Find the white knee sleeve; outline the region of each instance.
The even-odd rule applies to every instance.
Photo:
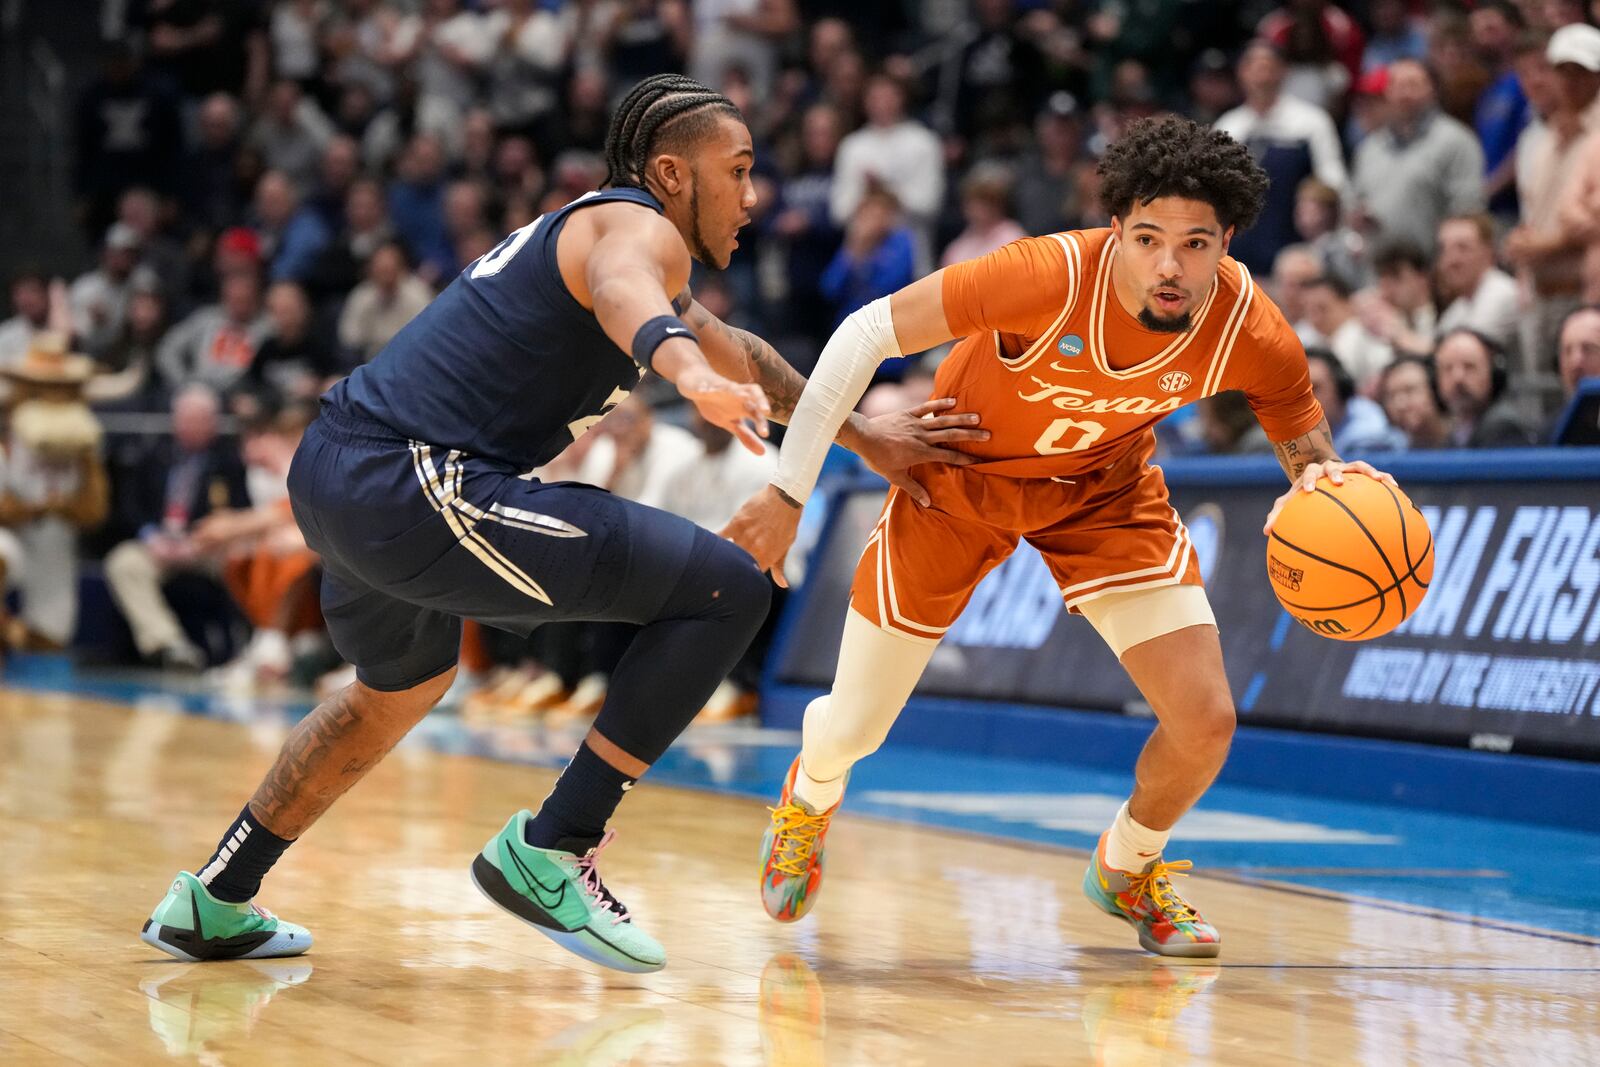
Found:
[[[1176,584],[1144,590],[1113,592],[1079,603],[1079,611],[1091,623],[1119,660],[1129,648],[1187,627],[1199,625],[1217,625],[1204,588],[1198,585]]]
[[[813,701],[806,710],[803,731],[802,761],[807,774],[818,780],[833,779],[845,773],[853,763],[877,750],[909,697],[937,645],[910,639],[883,630],[853,610],[848,610],[832,692]]]

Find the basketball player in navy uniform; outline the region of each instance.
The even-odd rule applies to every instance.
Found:
[[[768,418],[787,419],[806,384],[763,340],[713,318],[688,295],[691,260],[725,268],[754,203],[751,137],[738,111],[726,98],[687,78],[663,74],[640,83],[619,105],[608,134],[606,185],[516,231],[467,269],[372,361],[329,391],[294,460],[289,487],[298,524],[324,562],[323,611],[335,646],[357,669],[357,681],[318,707],[293,730],[271,770],[197,875],[181,872],[143,929],[142,940],[186,961],[298,955],[312,944],[308,932],[252,904],[262,879],[284,850],[433,708],[454,677],[463,616],[521,634],[553,620],[620,620],[642,626],[615,673],[598,718],[537,814],[515,813],[472,862],[472,880],[492,901],[587,960],[625,971],[659,970],[666,955],[602,882],[595,863],[612,836],[605,827],[623,795],[684,729],[745,650],[770,606],[767,579],[743,550],[689,522],[584,485],[536,482],[518,476],[549,461],[620,401],[648,369],[671,381],[704,418],[759,453]],[[981,438],[974,415],[949,413],[950,400],[847,426],[839,440],[917,498],[925,495],[906,472],[917,463],[969,461],[944,444]]]

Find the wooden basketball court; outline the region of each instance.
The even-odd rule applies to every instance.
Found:
[[[514,808],[537,805],[554,777],[547,771],[403,746],[285,857],[263,892],[263,904],[311,928],[317,947],[299,961],[182,965],[138,942],[137,932],[175,870],[199,863],[277,749],[283,729],[0,689],[0,1064],[475,1064],[913,1065],[918,1064],[1571,1064],[1600,1062],[1600,942],[1331,896],[1195,876],[1184,888],[1225,934],[1219,963],[1163,963],[1137,950],[1130,930],[1090,910],[1078,891],[1084,856],[858,817],[842,817],[829,856],[829,884],[815,914],[793,927],[768,921],[757,899],[754,862],[766,812],[754,801],[644,783],[623,806],[606,878],[671,954],[665,972],[631,977],[589,967],[491,906],[470,885],[467,862]]]

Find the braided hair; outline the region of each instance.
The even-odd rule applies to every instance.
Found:
[[[727,97],[686,76],[661,73],[642,80],[623,98],[612,116],[605,143],[606,177],[602,187],[644,187],[646,167],[666,128],[675,124],[670,137],[674,144],[709,129],[708,120],[721,113],[743,121],[741,112]]]

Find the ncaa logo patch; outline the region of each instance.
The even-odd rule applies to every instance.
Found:
[[[1083,352],[1084,346],[1083,338],[1075,334],[1069,334],[1062,337],[1058,342],[1058,351],[1065,356],[1078,356]]]
[[[1181,371],[1174,371],[1163,375],[1158,381],[1159,388],[1168,393],[1176,393],[1181,392],[1191,384],[1192,378],[1188,373]]]

